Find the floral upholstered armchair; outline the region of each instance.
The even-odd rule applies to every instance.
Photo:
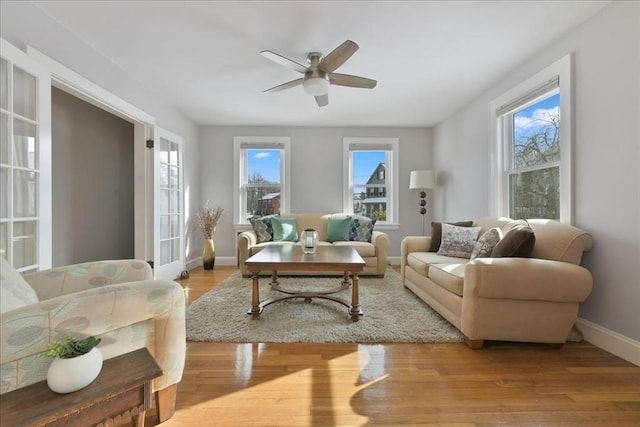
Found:
[[[154,380],[153,387],[158,415],[161,423],[174,414],[177,385],[182,378],[186,349],[185,326],[185,297],[183,288],[174,281],[154,280],[152,270],[146,262],[138,260],[99,261],[73,265],[21,275],[2,257],[0,308],[0,394],[14,390],[45,379],[51,358],[35,357],[46,348],[47,343],[60,338],[67,332],[80,336],[94,336],[102,338],[99,348],[106,359],[141,348],[146,347],[162,369],[163,375]]]

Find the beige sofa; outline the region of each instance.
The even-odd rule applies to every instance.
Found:
[[[579,304],[587,299],[592,289],[592,277],[589,271],[580,266],[582,254],[592,248],[592,237],[582,230],[556,221],[537,219],[530,219],[529,223],[535,235],[535,244],[529,258],[477,258],[473,260],[441,256],[433,252],[429,252],[431,237],[411,236],[404,238],[401,244],[401,275],[404,285],[433,308],[463,333],[467,344],[473,348],[481,348],[484,340],[532,342],[559,344],[565,343],[577,317]],[[480,234],[492,227],[507,228],[513,221],[508,218],[485,217],[473,221],[473,225],[482,227]]]
[[[174,415],[177,387],[182,377],[186,353],[185,320],[185,297],[183,288],[174,281],[154,280],[151,268],[145,261],[137,260],[99,261],[54,268],[20,276],[2,257],[1,285],[2,307],[0,315],[0,375],[0,395],[45,379],[51,359],[36,356],[45,349],[48,342],[61,338],[67,332],[82,337],[94,335],[102,339],[99,347],[105,360],[146,346],[162,370],[162,375],[154,380],[152,386],[159,418],[161,422]]]
[[[374,275],[381,278],[385,276],[387,265],[387,252],[390,239],[386,233],[373,230],[370,242],[352,241],[347,240],[343,241],[327,242],[327,226],[330,217],[337,218],[343,218],[350,215],[341,213],[335,214],[309,213],[300,213],[298,214],[281,214],[282,218],[295,218],[298,236],[306,229],[311,228],[317,230],[319,237],[319,246],[333,245],[338,246],[349,246],[355,248],[366,264],[364,270],[360,275]],[[279,241],[257,242],[257,237],[254,230],[239,233],[237,240],[239,266],[244,277],[251,277],[251,272],[245,267],[245,261],[268,245],[299,245],[299,242]],[[284,274],[304,274],[307,272],[278,272]],[[327,272],[324,274],[340,274],[343,272]],[[314,270],[313,275],[320,273]]]

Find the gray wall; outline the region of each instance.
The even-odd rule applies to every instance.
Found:
[[[189,223],[189,217],[195,213],[200,205],[200,183],[198,126],[180,113],[163,96],[148,89],[143,82],[136,81],[107,59],[49,17],[38,8],[29,2],[13,2],[1,1],[0,6],[0,35],[15,46],[26,51],[26,46],[30,45],[87,79],[156,118],[157,125],[184,138],[184,173],[186,200],[185,205],[186,216],[185,225]],[[191,234],[186,234],[186,252],[187,259],[198,256],[202,249],[191,244]],[[142,25],[140,31],[152,31]]]
[[[400,229],[386,232],[390,235],[389,256],[400,256],[400,241],[404,235],[421,233],[421,218],[418,212],[419,193],[415,190],[408,190],[410,170],[431,168],[433,155],[432,128],[355,128],[291,127],[233,127],[207,126],[201,128],[200,139],[201,143],[202,201],[209,200],[211,206],[221,206],[227,211],[215,234],[216,256],[235,256],[235,234],[232,223],[233,201],[233,136],[285,136],[291,138],[291,211],[296,213],[305,212],[320,212],[329,213],[342,212],[342,199],[343,137],[399,137],[399,179]],[[427,225],[431,219],[431,193],[427,199],[429,209],[425,219]]]
[[[575,52],[574,84],[575,90],[574,118],[575,122],[574,174],[575,224],[593,234],[595,248],[583,257],[583,263],[594,275],[594,288],[590,298],[581,306],[580,317],[636,340],[640,340],[640,317],[637,312],[640,301],[640,275],[637,270],[640,257],[640,229],[636,226],[640,214],[640,2],[613,2],[601,12],[498,81],[490,90],[435,128],[435,164],[447,176],[446,185],[436,192],[436,217],[442,220],[472,218],[488,214],[488,103],[504,92],[568,53]]]
[[[52,235],[53,253],[53,267],[95,260],[134,258],[134,198],[133,125],[58,89],[52,88],[52,159],[53,231]]]

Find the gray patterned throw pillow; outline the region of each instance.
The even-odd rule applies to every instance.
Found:
[[[461,227],[442,223],[442,240],[441,245],[437,253],[439,255],[463,258],[470,258],[480,231],[482,227]]]
[[[492,228],[483,233],[482,235],[476,242],[472,253],[470,259],[490,257],[493,250],[502,237],[502,233],[501,229],[497,228]]]

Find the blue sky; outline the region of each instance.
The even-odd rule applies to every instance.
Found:
[[[278,182],[279,178],[279,159],[278,150],[248,150],[248,174],[250,175],[258,170],[267,180],[274,182]],[[385,161],[385,153],[380,151],[374,152],[363,152],[354,152],[355,177],[356,183],[366,183],[378,164]]]
[[[514,115],[514,130],[516,139],[523,135],[534,132],[542,126],[547,124],[543,121],[539,121],[539,119],[543,119],[550,114],[559,114],[560,94],[556,94],[532,105]]]

